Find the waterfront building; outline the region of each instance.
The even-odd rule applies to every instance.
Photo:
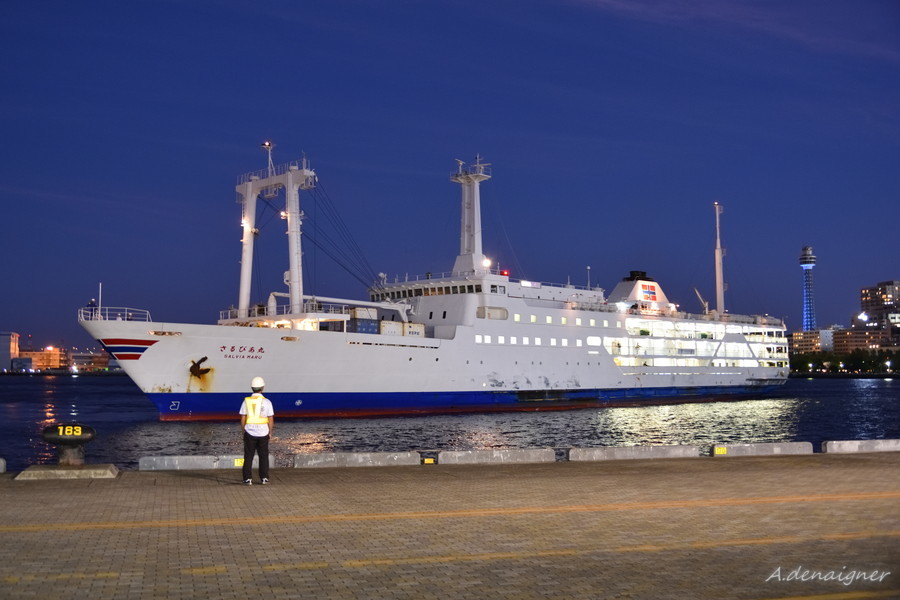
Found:
[[[70,363],[68,351],[63,348],[52,346],[48,346],[40,350],[35,351],[31,350],[19,350],[19,358],[31,358],[32,362],[32,368],[39,371],[50,370],[67,369]]]
[[[73,348],[69,354],[70,362],[69,360],[70,369],[75,372],[88,372],[105,371],[110,368],[110,358],[107,352],[101,351],[100,352],[88,349],[80,350]]]
[[[833,343],[833,349],[836,354],[848,354],[856,350],[876,351],[876,350],[889,348],[892,346],[889,332],[881,329],[846,329],[834,332]]]
[[[12,361],[19,357],[19,334],[15,332],[0,332],[0,372],[7,371],[12,368]]]
[[[900,335],[900,281],[883,281],[874,286],[860,289],[860,306],[861,312],[856,318],[859,322],[859,328],[869,328],[892,329],[894,335]]]
[[[790,354],[799,354],[815,352],[829,352],[834,350],[834,332],[843,329],[836,325],[826,329],[807,331],[798,331],[791,334],[789,338]]]
[[[861,309],[866,312],[874,313],[885,312],[896,312],[900,311],[900,281],[883,281],[872,287],[862,289],[860,295]]]

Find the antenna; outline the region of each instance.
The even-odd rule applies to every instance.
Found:
[[[268,176],[271,177],[275,175],[275,170],[272,157],[272,152],[274,148],[274,145],[271,141],[267,140],[261,144],[261,148],[268,152]]]
[[[261,144],[261,148],[267,152],[268,156],[268,168],[267,166],[268,177],[275,177],[276,172],[273,161],[272,154],[275,144],[268,140],[266,140]],[[278,195],[279,185],[267,186],[262,190],[263,194],[266,198],[273,198]]]

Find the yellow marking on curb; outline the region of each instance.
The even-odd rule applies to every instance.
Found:
[[[880,532],[871,531],[831,534],[825,534],[814,536],[783,536],[759,538],[753,538],[722,540],[696,541],[672,544],[650,544],[618,547],[615,551],[624,553],[633,552],[660,552],[676,550],[697,549],[705,549],[721,547],[800,543],[819,541],[853,540],[886,537],[900,537],[900,530]]]
[[[893,590],[869,591],[845,592],[824,594],[770,598],[761,600],[862,600],[884,598],[895,598],[900,597],[900,590],[895,589]]]
[[[549,550],[526,552],[512,552],[469,554],[463,554],[436,556],[353,560],[341,562],[342,566],[346,568],[357,568],[371,566],[387,566],[421,564],[432,564],[454,562],[498,560],[511,560],[558,556],[573,556],[586,553],[583,551],[566,549],[564,550]]]
[[[791,496],[775,496],[740,498],[719,498],[637,502],[590,505],[576,505],[467,509],[452,511],[419,511],[388,513],[329,514],[321,515],[284,515],[198,519],[139,521],[61,523],[48,523],[0,526],[0,533],[22,532],[73,531],[108,529],[126,529],[182,527],[230,526],[273,524],[278,525],[314,523],[417,519],[490,517],[538,514],[554,514],[676,509],[704,508],[780,504],[876,500],[900,498],[900,491],[883,491],[877,492]]]

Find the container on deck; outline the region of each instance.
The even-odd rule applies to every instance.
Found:
[[[425,337],[425,329],[424,324],[418,323],[403,323],[403,335],[407,336],[416,337]]]
[[[380,332],[382,335],[401,336],[403,335],[403,323],[394,321],[386,321],[382,320],[384,321],[380,321]]]
[[[350,314],[351,318],[356,319],[361,319],[372,320],[377,319],[377,309],[373,308],[354,307],[350,309]]]
[[[379,334],[379,328],[378,321],[371,319],[348,319],[346,332],[357,333]]]

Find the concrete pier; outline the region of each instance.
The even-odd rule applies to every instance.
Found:
[[[698,447],[687,445],[672,445],[668,446],[635,446],[613,447],[573,448],[568,452],[568,460],[575,461],[620,460],[643,459],[684,458],[697,457],[701,454]]]
[[[900,439],[880,439],[876,440],[860,440],[838,441],[826,441],[822,443],[822,451],[827,453],[888,452],[900,452]]]
[[[757,443],[735,444],[715,444],[712,449],[711,454],[714,457],[749,456],[774,455],[813,454],[813,448],[811,442],[781,442],[777,443]]]
[[[234,469],[124,471],[116,479],[17,481],[13,472],[0,475],[0,597],[195,598],[440,599],[470,598],[590,600],[613,598],[636,600],[728,599],[743,600],[844,600],[900,597],[900,452],[747,456],[738,459],[688,458],[456,465],[443,464],[357,468],[279,468],[272,471],[272,485],[245,487]]]

